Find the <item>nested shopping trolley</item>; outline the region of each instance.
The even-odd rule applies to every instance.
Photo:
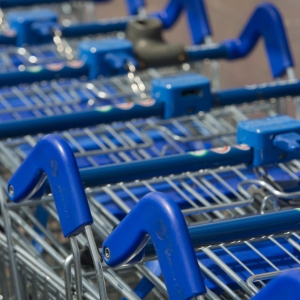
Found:
[[[22,48],[10,47],[3,47],[2,67],[5,72],[5,66],[8,71],[22,71],[14,73],[14,81],[9,84],[46,80],[50,78],[65,77],[77,77],[81,75],[87,75],[87,67],[76,72],[70,70],[66,72],[63,62],[68,62],[68,66],[78,67],[86,64],[84,61],[79,62],[75,59],[85,59],[80,52],[96,48],[87,42],[93,40],[97,50],[92,56],[111,56],[104,59],[108,64],[108,70],[104,70],[98,74],[89,74],[94,77],[111,72],[124,72],[123,66],[118,66],[122,61],[132,63],[132,43],[121,38],[112,43],[108,41],[99,44],[99,40],[106,34],[113,34],[121,37],[125,34],[117,34],[125,31],[128,24],[135,20],[130,26],[127,36],[134,36],[138,38],[137,43],[148,38],[147,44],[166,57],[167,52],[172,52],[176,63],[185,62],[185,51],[183,46],[179,44],[169,45],[162,40],[162,28],[170,28],[177,19],[182,10],[187,11],[193,40],[196,44],[210,41],[210,30],[204,6],[201,0],[193,7],[194,1],[187,1],[187,3],[181,3],[171,0],[164,10],[151,14],[151,20],[147,19],[147,15],[142,13],[144,5],[141,1],[127,1],[129,12],[132,16],[123,18],[102,20],[95,22],[88,22],[69,24],[61,24],[58,20],[58,16],[55,12],[42,10],[38,12],[34,11],[7,14],[7,18],[10,25],[10,31],[2,33],[2,44],[12,44]],[[40,70],[40,78],[34,78],[33,74],[24,77],[24,73]],[[163,65],[164,58],[158,62]],[[112,59],[117,54],[118,58]],[[53,63],[63,63],[58,65]]]
[[[108,98],[109,103],[118,103],[93,107],[88,101],[83,105],[49,106],[49,110],[39,109],[29,107],[24,110],[18,106],[9,108],[7,99],[3,99],[3,108],[1,112],[0,136],[2,140],[0,145],[3,157],[2,164],[12,173],[40,138],[39,133],[50,133],[54,131],[64,131],[60,133],[70,144],[77,158],[80,168],[122,162],[138,161],[166,155],[179,154],[214,147],[223,146],[225,141],[235,141],[234,135],[236,124],[243,119],[275,115],[278,110],[278,106],[287,103],[294,105],[293,101],[288,100],[276,101],[276,98],[287,96],[296,97],[299,93],[299,80],[275,82],[267,85],[248,86],[231,90],[211,92],[208,78],[194,74],[187,74],[168,78],[159,79],[152,81],[152,99],[141,100],[138,96],[129,94],[122,104],[119,96]],[[272,99],[258,105],[247,105],[236,107],[231,105],[241,104],[262,99]]]
[[[1,18],[1,22],[0,27],[3,34],[9,37],[13,36],[15,32],[10,32],[9,24],[7,19],[7,15],[12,12],[16,12],[16,11],[25,13],[29,10],[34,9],[50,9],[58,13],[62,22],[65,24],[70,24],[70,22],[87,20],[91,20],[95,19],[95,3],[100,3],[104,1],[93,1],[88,0],[80,1],[72,1],[49,0],[51,1],[35,0],[24,1],[20,0],[4,0],[0,2]]]
[[[1,85],[13,85],[63,78],[79,78],[86,77],[90,80],[100,77],[127,73],[129,77],[129,84],[143,93],[143,86],[148,82],[140,82],[141,77],[138,70],[154,67],[162,74],[173,74],[182,69],[204,73],[212,78],[213,87],[218,88],[218,76],[213,63],[210,68],[205,68],[210,60],[221,59],[226,59],[230,60],[244,57],[249,54],[260,37],[264,38],[273,77],[276,78],[287,74],[290,78],[294,76],[292,68],[293,63],[286,35],[280,14],[276,8],[269,4],[263,4],[257,7],[238,38],[227,40],[217,44],[211,42],[209,25],[202,2],[195,6],[197,10],[193,11],[193,1],[189,1],[179,9],[177,1],[171,1],[167,10],[152,15],[152,18],[131,17],[122,21],[110,20],[94,24],[76,24],[65,27],[57,23],[57,17],[50,12],[35,14],[29,13],[27,22],[18,23],[18,15],[11,17],[11,22],[20,32],[19,46],[40,42],[31,53],[29,48],[4,47],[2,52],[3,77],[1,74]],[[162,38],[162,29],[169,27],[174,23],[175,18],[183,8],[187,10],[194,46],[186,47],[180,44],[167,44]],[[126,29],[126,38],[117,38],[101,40],[88,37],[92,33],[104,33]],[[77,35],[83,36],[80,41],[63,39]],[[33,20],[37,15],[41,18],[45,14],[45,20]],[[44,39],[55,43],[41,43]],[[177,13],[175,15],[171,14],[171,10]],[[160,70],[164,66],[172,66]],[[167,21],[171,16],[173,21]],[[19,40],[18,36],[13,39]],[[57,35],[53,37],[53,32]]]
[[[2,120],[9,121],[27,119],[30,124],[32,118],[36,118],[36,123],[32,123],[31,127],[35,127],[37,131],[26,131],[29,127],[21,125],[18,130],[14,127],[9,135],[5,136],[3,131],[2,138],[13,137],[13,134],[22,135],[73,128],[109,122],[118,121],[119,113],[109,119],[117,111],[105,104],[116,104],[120,111],[125,110],[127,117],[121,117],[122,120],[144,117],[154,115],[164,115],[160,97],[158,92],[154,94],[151,81],[168,75],[185,73],[190,70],[190,65],[184,64],[181,72],[175,67],[157,69],[151,68],[137,74],[132,70],[125,76],[115,76],[108,79],[97,80],[85,82],[75,78],[68,80],[54,80],[37,84],[8,87],[1,88]],[[194,85],[189,91],[187,86],[178,88],[182,90],[182,99],[194,97],[194,105],[182,111],[179,105],[176,112],[168,112],[164,117],[177,116],[184,114],[190,114],[209,110],[212,106],[241,103],[255,99],[259,99],[291,95],[287,89],[295,83],[297,79],[291,79],[287,82],[274,82],[266,85],[250,86],[244,88],[251,99],[245,98],[243,93],[233,92],[237,100],[231,101],[219,99],[216,93],[212,104],[209,99],[201,103],[201,98],[208,95],[202,95],[202,88],[207,88],[207,81],[193,78]],[[291,70],[292,62],[290,53],[280,18],[270,22],[270,29],[275,30],[276,34],[266,35],[267,47],[270,52],[270,60],[274,78],[285,72],[292,76]],[[239,39],[230,41],[218,46],[201,49],[196,47],[195,53],[214,53],[226,48],[227,51],[247,53],[254,44],[259,36],[260,28],[256,20],[270,10],[278,17],[277,11],[267,5],[258,8],[248,25]],[[89,51],[86,63],[94,67],[90,70],[94,75],[97,70],[100,57],[97,48],[93,51]],[[55,126],[51,126],[44,131],[41,124],[48,118],[42,119],[43,116],[56,117]],[[104,55],[111,63],[115,64],[117,56],[110,52]],[[286,112],[284,101],[278,101],[276,112]],[[273,87],[276,92],[264,94],[264,87]],[[138,106],[148,107],[140,113],[132,115]],[[277,93],[276,85],[284,85],[283,93]],[[7,72],[3,81],[11,79],[15,82],[16,77],[10,76]],[[231,98],[230,93],[221,92],[220,97]],[[295,102],[291,113],[297,112],[298,101]],[[161,82],[167,90],[169,86],[167,80]],[[174,85],[179,84],[180,79],[170,81]],[[233,51],[235,45],[240,45],[242,49]],[[276,41],[270,40],[270,36],[276,36]],[[162,101],[171,96],[166,94]],[[39,70],[34,76],[40,77]],[[97,121],[97,113],[102,117]],[[255,33],[255,40],[250,32]],[[121,59],[121,67],[125,62]],[[65,67],[55,65],[60,69]],[[21,73],[27,78],[27,73]],[[57,120],[64,117],[64,121]],[[123,55],[128,58],[123,52],[119,55]],[[274,57],[274,49],[276,49],[276,54]],[[77,71],[81,72],[81,66]],[[82,68],[87,70],[86,65]],[[72,74],[76,73],[73,69]],[[132,108],[138,102],[137,106]],[[7,123],[5,127],[9,128]]]
[[[297,203],[299,192],[294,192],[296,172],[292,172],[291,166],[282,164],[270,166],[271,160],[279,160],[283,154],[286,161],[296,157],[293,147],[288,148],[285,144],[287,136],[299,133],[299,122],[287,117],[282,116],[259,121],[244,121],[239,126],[239,142],[250,141],[250,145],[242,144],[232,147],[215,148],[207,152],[199,151],[183,155],[152,160],[151,164],[139,163],[109,166],[101,170],[87,169],[80,172],[84,185],[99,187],[87,190],[94,222],[94,232],[103,236],[103,257],[107,265],[111,267],[123,264],[139,253],[131,263],[124,267],[109,272],[113,277],[104,276],[112,285],[117,281],[117,290],[127,298],[134,299],[135,294],[142,298],[154,288],[154,295],[160,299],[169,295],[171,299],[186,299],[202,294],[208,299],[248,299],[253,296],[265,285],[266,281],[284,270],[298,268],[298,230],[299,210],[285,208]],[[8,192],[12,200],[18,202],[35,193],[45,177],[43,171],[47,174],[65,236],[68,236],[68,226],[79,224],[82,219],[78,217],[72,222],[65,222],[72,215],[78,213],[77,196],[70,186],[78,187],[78,181],[73,178],[69,180],[67,175],[73,175],[73,166],[67,158],[73,153],[59,137],[47,136],[41,140],[8,183]],[[41,258],[45,259],[45,252],[55,259],[60,260],[58,253],[63,245],[56,241],[50,230],[46,230],[30,212],[27,207],[42,204],[54,219],[58,219],[52,201],[46,197],[41,202],[35,201],[14,205],[7,205],[4,209],[11,220],[11,226],[6,226],[7,235],[16,239],[21,243],[26,243],[28,251],[39,252]],[[159,212],[157,202],[168,201],[176,207],[180,206],[190,226],[189,231],[193,244],[197,251],[196,267],[200,267],[204,274],[206,289],[199,279],[198,270],[179,267],[179,260],[175,259],[178,249],[168,242],[161,261],[158,245],[154,246],[160,263],[160,268],[157,262],[147,262],[145,266],[132,264],[145,258],[154,260],[155,254],[152,244],[147,244],[144,252],[139,252],[146,243],[150,234],[154,245],[171,237],[170,231],[180,233]],[[268,164],[269,177],[264,180],[252,180],[253,172],[240,163],[256,166]],[[133,291],[121,278],[125,273],[144,275],[142,281]],[[65,277],[67,290],[71,293],[77,290],[80,285],[76,277],[76,289],[72,289],[71,272],[65,264]],[[94,266],[87,250],[82,251],[82,263],[86,266]],[[217,170],[203,169],[228,164],[240,164],[236,168],[230,167]],[[40,234],[34,234],[28,222],[40,229]],[[118,182],[122,178],[125,182],[100,187],[99,184]],[[158,278],[162,271],[167,289]],[[86,242],[82,236],[77,240],[84,246]],[[263,211],[263,215],[257,217],[257,207]],[[153,229],[149,226],[153,219],[157,220]],[[91,276],[91,272],[83,273],[83,279]],[[177,266],[184,277],[177,277]],[[70,170],[61,164],[66,159]],[[176,214],[175,221],[181,222],[180,216]],[[283,211],[272,213],[266,212],[280,209]],[[151,205],[147,206],[147,201],[155,201]],[[195,279],[200,289],[195,289]],[[266,157],[265,152],[275,154]],[[271,176],[279,180],[271,182]],[[140,201],[141,196],[151,192]],[[213,222],[221,219],[228,220],[221,222]],[[199,167],[202,171],[192,172]],[[64,148],[68,149],[67,153],[62,153]],[[285,185],[285,192],[279,189]],[[89,289],[93,285],[89,279]],[[81,267],[77,266],[76,275]],[[74,204],[68,201],[74,198]],[[33,286],[29,293],[34,293]],[[171,176],[165,176],[171,171]],[[131,210],[129,216],[124,217]],[[170,287],[170,281],[174,286]]]

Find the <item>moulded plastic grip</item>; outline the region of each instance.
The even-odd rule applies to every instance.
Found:
[[[114,70],[118,71],[118,74],[124,73],[125,74],[127,73],[127,69],[125,67],[128,62],[129,62],[135,66],[137,67],[138,63],[133,57],[133,56],[125,52],[118,52],[117,54],[115,53],[107,53],[104,57],[104,61]]]
[[[275,137],[273,141],[274,146],[285,151],[290,152],[294,152],[299,153],[300,151],[300,136],[299,134],[294,132],[290,132],[290,133],[281,134],[276,136]]]
[[[300,270],[292,270],[294,271],[289,271],[278,276],[269,283],[255,296],[250,300],[265,300],[269,299],[276,300],[283,300],[281,299],[289,300],[293,300],[298,299],[298,297],[300,289]]]
[[[274,78],[281,76],[285,72],[286,68],[293,66],[293,61],[286,33],[280,13],[274,5],[269,3],[263,3],[258,6],[250,18],[239,38],[227,40],[222,43],[226,45],[228,52],[228,59],[233,59],[245,57],[254,47],[260,37],[264,38],[267,53],[272,72]]]
[[[128,13],[128,15],[137,15],[139,11],[139,9],[145,7],[145,1],[143,0],[126,0],[126,4]]]
[[[107,239],[103,242],[103,256],[107,264],[114,267],[126,263],[141,251],[151,236],[167,288],[170,299],[189,299],[198,295],[205,293],[206,290],[196,257],[189,235],[185,220],[178,206],[168,197],[162,193],[154,192],[146,195],[140,201],[115,229]]]
[[[211,35],[211,30],[205,7],[204,0],[170,0],[164,9],[158,12],[152,13],[151,15],[161,20],[163,24],[163,27],[167,29],[173,26],[173,25],[177,20],[180,14],[185,9],[187,14],[189,24],[189,28],[191,33],[194,44],[198,44],[202,43],[205,36]]]
[[[68,144],[57,135],[47,135],[40,140],[14,174],[8,182],[8,194],[10,199],[15,202],[19,202],[27,199],[39,189],[47,176],[52,192],[64,236],[67,237],[78,234],[82,231],[84,226],[94,223],[93,222],[91,214],[74,155]]]
[[[205,4],[204,0],[198,1],[200,0],[182,0],[185,6],[185,8],[187,15],[189,26],[193,41],[194,44],[201,44],[206,36],[210,36],[212,33],[207,13],[206,12]]]

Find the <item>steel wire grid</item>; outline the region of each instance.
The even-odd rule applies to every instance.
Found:
[[[68,140],[76,154],[79,166],[83,167],[103,165],[103,154],[109,157],[106,163],[137,160],[164,155],[186,152],[214,146],[231,145],[235,143],[234,134],[237,122],[252,116],[262,116],[275,114],[270,108],[269,104],[259,106],[259,110],[252,106],[243,108],[245,114],[233,107],[229,107],[221,111],[215,111],[209,114],[166,120],[147,119],[90,128],[61,133]],[[257,189],[261,198],[253,197],[247,189],[242,192],[237,189],[238,184],[246,180],[256,178],[254,173],[244,167],[233,167],[221,169],[182,174],[138,182],[114,185],[93,189],[87,189],[95,221],[94,229],[101,242],[119,221],[132,207],[141,196],[150,191],[158,190],[169,194],[181,207],[186,217],[187,222],[191,225],[220,219],[224,219],[256,213],[261,210],[261,199],[265,197],[264,190]],[[229,274],[232,286],[231,290],[225,287],[218,278],[222,276],[217,273],[213,276],[208,272],[205,264],[199,263],[204,273],[221,287],[217,288],[208,281],[209,288],[208,293],[205,297],[209,299],[228,299],[227,294],[234,299],[247,299],[250,294],[249,289],[243,283],[247,279],[240,280],[239,268],[233,273],[213,255],[208,251],[219,247],[201,249],[210,259]],[[32,238],[42,242],[32,230],[33,226],[43,227],[35,217],[33,211],[26,209],[26,205],[15,206],[14,210],[18,207],[18,215],[14,211],[10,212],[13,232],[17,236],[15,240],[31,249],[32,253],[38,254],[31,244]],[[13,172],[28,152],[36,143],[39,137],[28,137],[11,140],[1,143],[1,148],[3,157],[2,161]],[[50,243],[50,247],[45,251],[52,253],[42,258],[55,269],[62,270],[57,264],[57,259],[66,256],[67,252],[61,242],[61,235],[57,230],[57,225],[51,229],[45,230],[46,240]],[[299,163],[296,161],[288,164],[281,164],[268,170],[275,180],[283,177],[287,180],[298,181]],[[51,217],[50,225],[58,221],[53,204],[46,197],[42,202]],[[159,299],[163,298],[166,292],[156,278],[154,295]],[[117,271],[110,280],[111,285],[116,282],[112,278],[118,278],[118,283],[122,282],[132,296],[132,291],[118,275],[123,276],[124,270]],[[149,273],[143,265],[131,270],[129,274],[137,273],[138,278]],[[274,202],[269,201],[264,209],[269,210],[276,209]],[[81,245],[85,244],[84,237],[80,237]],[[260,255],[259,259],[266,263],[265,257]],[[18,111],[13,117],[22,118]],[[270,266],[277,266],[269,258]],[[293,262],[298,262],[296,253]],[[287,268],[279,266],[273,270]],[[127,281],[128,271],[124,273]],[[288,254],[287,258],[291,257],[285,250],[284,255]],[[88,136],[89,142],[84,141]],[[256,277],[250,279],[256,281]]]
[[[100,242],[107,236],[125,215],[144,194],[151,191],[160,191],[169,195],[182,209],[188,224],[193,225],[257,213],[277,209],[278,203],[276,198],[267,198],[268,202],[261,206],[269,192],[260,187],[259,181],[248,189],[238,189],[238,185],[257,177],[253,170],[238,166],[175,175],[134,182],[111,185],[87,190],[95,222],[94,229]],[[299,238],[295,232],[283,239],[278,236],[278,240],[271,237],[261,239],[253,245],[253,241],[247,241],[232,249],[234,244],[209,247],[200,249],[200,265],[207,279],[208,290],[207,299],[245,299],[255,291],[262,286],[261,281],[275,275],[271,272],[298,266],[298,241],[291,238]],[[257,113],[251,108],[244,108],[245,114],[233,107],[229,107],[224,110],[191,118],[187,117],[150,123],[155,130],[162,131],[167,137],[167,141],[186,143],[203,141],[208,142],[207,146],[233,145],[235,142],[234,129],[237,122],[247,118],[246,114],[251,115]],[[42,242],[32,230],[32,226],[42,229],[41,225],[34,215],[34,210],[28,210],[26,205],[8,206],[18,210],[18,214],[14,211],[10,212],[14,232],[22,233],[23,244],[30,245],[32,238]],[[298,184],[299,162],[295,161],[268,168],[269,177],[275,181],[280,180],[289,181]],[[50,263],[67,254],[61,241],[61,236],[57,231],[57,226],[42,232],[50,242],[51,246],[46,251],[51,256]],[[30,149],[37,141],[38,137],[25,137],[25,139],[19,139],[8,142],[0,147],[11,153],[15,150],[21,160],[27,153],[20,151],[22,143],[26,142]],[[282,253],[274,257],[268,257],[263,250],[257,250],[256,245],[260,249],[265,241],[271,241]],[[53,204],[47,197],[41,202],[51,217],[49,224],[56,224],[57,218]],[[132,274],[137,273],[139,278],[147,273],[145,267],[141,270],[139,265],[134,271],[126,272],[123,281],[118,277],[125,286],[124,280],[131,281]],[[225,251],[227,255],[234,259],[235,266],[219,260],[215,253],[219,255],[219,251]],[[240,252],[249,254],[249,249],[259,257],[253,261],[243,262],[240,257]],[[269,105],[265,105],[265,111],[259,110],[260,114],[272,115]],[[137,120],[134,128],[139,129],[139,123],[144,127],[149,127],[149,123]],[[178,135],[178,128],[189,130],[192,134]],[[159,291],[155,290],[158,299],[162,299],[164,292],[160,286]],[[265,264],[263,271],[256,271],[253,265]],[[211,264],[217,272],[211,272],[206,264]],[[111,127],[123,128],[125,124],[115,124]],[[285,266],[277,263],[288,260],[289,264]],[[82,157],[87,158],[92,157],[88,151]],[[255,281],[259,279],[253,288],[250,282]],[[81,245],[85,244],[84,237],[81,237]],[[176,130],[169,130],[170,123]],[[163,146],[164,151],[160,155],[168,154]],[[241,245],[249,248],[241,250]],[[222,283],[219,278],[224,279],[228,280]],[[142,149],[135,149],[139,154]],[[184,153],[183,149],[176,153]],[[58,251],[59,255],[54,251],[51,247]],[[194,125],[187,126],[191,121]],[[125,273],[122,269],[120,276]],[[167,151],[170,146],[167,142]],[[44,250],[48,247],[43,244]],[[249,277],[255,274],[260,276]],[[169,154],[175,153],[173,149]],[[24,228],[20,231],[21,224]],[[58,267],[56,262],[54,269]],[[80,156],[78,160],[80,166]],[[287,246],[285,240],[289,242]],[[246,277],[245,272],[249,273]]]
[[[190,225],[258,213],[262,209],[261,201],[265,196],[265,191],[258,188],[257,193],[261,197],[253,196],[253,186],[251,194],[249,190],[241,191],[237,189],[238,184],[250,179],[256,178],[254,172],[242,166],[197,172],[182,174],[146,180],[140,182],[124,183],[93,189],[87,189],[95,222],[94,229],[101,242],[118,223],[121,218],[130,210],[139,198],[147,192],[156,190],[166,193],[179,204],[182,209],[187,221]],[[247,117],[234,107],[230,107],[222,112],[223,119],[220,118],[220,112],[213,114],[206,114],[201,127],[197,121],[198,126],[193,128],[209,128],[217,135],[215,145],[234,144],[234,135],[220,135],[221,129],[217,132],[218,127],[224,130],[235,129],[234,123]],[[26,209],[26,205],[16,206],[14,210],[18,208],[18,215],[14,211],[10,213],[14,231],[18,231],[20,226],[29,223],[25,230],[21,230],[24,243],[29,244],[35,233],[30,230],[33,226],[39,226],[39,221],[34,218],[34,211]],[[274,180],[281,179],[298,182],[299,163],[295,161],[287,164],[282,164],[268,169],[269,176],[274,176]],[[231,292],[213,276],[213,280],[221,285],[221,293],[235,295],[232,299],[246,299],[249,292],[245,286],[239,287],[233,287]],[[55,242],[52,235],[57,236],[57,226],[51,233],[49,229],[43,232],[54,246],[58,248],[60,253],[66,254],[65,250],[61,250],[63,246]],[[53,219],[49,224],[53,224],[57,219],[53,203],[49,203],[47,197],[41,202]],[[212,286],[206,297],[210,299],[218,299],[216,293],[223,299],[231,299],[222,297],[216,287]],[[265,210],[275,210],[274,202],[270,201],[266,206]],[[217,259],[205,248],[204,254],[209,253],[212,258]],[[132,272],[126,274],[125,279],[131,278]],[[206,275],[208,271],[204,264],[202,268]],[[199,131],[195,131],[193,135],[199,138]],[[244,109],[248,113],[254,114],[253,110]],[[236,281],[239,275],[235,275],[230,274]],[[211,131],[206,130],[206,134],[211,137]],[[160,121],[173,123],[178,120]],[[183,136],[187,141],[192,140],[187,136]],[[266,114],[271,113],[267,105]],[[16,143],[13,147],[19,148],[20,144]],[[276,269],[283,269],[287,266],[280,266]],[[52,254],[52,257],[61,257],[56,254]],[[30,137],[34,142],[32,146],[38,141]],[[15,148],[11,147],[9,153]],[[142,272],[139,277],[146,274]],[[80,245],[85,245],[83,240]],[[293,254],[296,259],[298,254]],[[276,266],[273,261],[271,266]],[[173,141],[179,140],[173,137]],[[209,143],[213,141],[208,138]],[[161,295],[156,298],[161,299]],[[182,118],[183,122],[187,120]]]
[[[233,181],[244,180],[248,179],[244,167],[238,167],[190,173],[138,182],[124,183],[91,189],[87,189],[94,221],[93,229],[100,241],[110,233],[124,215],[129,212],[138,199],[148,191],[161,191],[167,194],[182,207],[186,207],[183,212],[189,225],[193,225],[257,213],[259,209],[259,203],[242,193],[234,190]],[[293,232],[284,235],[263,237],[246,241],[237,241],[226,244],[208,246],[197,249],[198,253],[199,265],[205,275],[208,292],[204,299],[247,299],[261,288],[265,282],[283,270],[299,267],[299,235]],[[18,243],[27,246],[27,250],[37,255],[37,251],[31,243],[33,239],[44,248],[43,261],[51,264],[53,269],[57,271],[59,260],[67,253],[66,244],[62,243],[61,235],[53,223],[58,221],[54,205],[50,197],[46,197],[40,202],[32,202],[15,205],[8,205],[13,232]],[[42,231],[41,237],[31,227],[44,228],[34,216],[34,212],[28,208],[41,204],[51,217],[51,227]],[[146,274],[144,266],[139,264],[135,270],[129,269],[119,269],[112,273],[126,288],[130,289],[122,279],[128,280],[134,272],[140,272],[139,277]],[[86,245],[82,235],[78,240],[81,245]],[[269,210],[274,210],[273,203],[269,203]],[[162,300],[162,295],[158,294],[157,298]],[[89,276],[92,272],[88,272],[84,275]],[[162,287],[158,286],[159,290],[163,291]],[[157,286],[162,284],[156,281]]]
[[[255,105],[243,108],[244,112],[233,106],[214,111],[211,113],[194,115],[166,120],[159,120],[155,118],[151,118],[143,120],[138,119],[127,122],[121,122],[88,128],[70,130],[59,133],[68,142],[75,154],[80,168],[100,166],[107,164],[134,161],[175,154],[180,154],[196,150],[227,145],[234,145],[236,141],[235,136],[235,130],[237,123],[250,117],[257,117]],[[27,136],[23,138],[9,139],[0,143],[0,147],[2,154],[1,161],[12,173],[37,142],[41,136]],[[259,115],[263,116],[276,115],[267,103],[266,106],[259,105]],[[21,118],[19,112],[17,117]]]

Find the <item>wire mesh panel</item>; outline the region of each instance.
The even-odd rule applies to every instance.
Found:
[[[261,211],[261,202],[259,198],[251,195],[249,190],[247,198],[245,193],[234,189],[235,185],[254,176],[252,171],[242,167],[203,171],[128,183],[123,183],[86,190],[90,201],[90,205],[94,219],[93,229],[97,237],[98,246],[101,242],[136,204],[142,196],[151,191],[159,191],[165,193],[180,206],[189,225],[198,225],[255,214]],[[206,299],[246,299],[264,286],[263,279],[256,282],[256,276],[266,276],[266,280],[275,275],[267,273],[299,267],[299,235],[290,232],[280,236],[266,236],[246,241],[234,241],[197,249],[199,264],[205,276],[205,281],[207,288]],[[51,197],[46,197],[40,202],[34,201],[23,205],[9,205],[12,227],[15,231],[16,242],[22,245],[27,245],[27,249],[35,255],[40,255],[40,264],[47,264],[52,266],[51,270],[58,272],[61,268],[58,263],[67,249],[57,224],[58,220]],[[131,286],[145,274],[145,268],[141,264],[137,269],[127,268],[122,268],[110,273],[126,286],[124,282],[129,282]],[[34,212],[38,209],[37,204],[42,205],[49,215],[48,227],[42,231],[37,230],[44,227],[40,225],[40,220]],[[277,206],[271,201],[265,208],[265,212],[276,210]],[[283,166],[272,173],[286,174],[286,180],[288,175]],[[81,245],[85,245],[85,239],[82,235],[78,240]],[[153,296],[161,300],[162,295],[155,292]],[[250,280],[255,281],[255,288],[251,287]],[[136,277],[133,275],[136,271],[140,275]],[[37,234],[31,228],[36,228]],[[87,270],[86,277],[91,272]]]
[[[72,149],[75,153],[80,168],[95,166],[101,166],[106,164],[135,161],[168,155],[185,153],[188,151],[194,151],[209,148],[236,144],[235,132],[237,123],[249,117],[257,116],[254,110],[245,108],[245,114],[233,106],[207,114],[202,114],[166,120],[159,120],[155,118],[151,118],[143,120],[139,119],[130,122],[116,123],[89,128],[71,130],[61,133],[62,137],[67,140]],[[16,167],[26,156],[41,136],[28,136],[24,138],[11,139],[0,144],[4,156],[9,157],[3,161],[9,168],[9,164]],[[260,106],[260,115],[266,116],[275,114],[267,104],[263,111],[263,106]],[[15,117],[22,117],[19,112]]]

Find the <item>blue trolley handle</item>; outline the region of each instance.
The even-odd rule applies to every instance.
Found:
[[[184,217],[175,202],[162,193],[156,192],[152,192],[143,197],[140,201],[115,229],[107,239],[103,242],[103,256],[106,263],[110,266],[114,267],[126,263],[138,254],[142,257],[141,252],[148,241],[150,237],[154,246],[160,265],[170,299],[189,299],[207,292],[203,280],[203,279],[189,234]]]
[[[82,232],[85,225],[91,225],[93,221],[86,196],[83,187],[74,155],[67,143],[59,137],[54,135],[47,135],[39,141],[30,154],[19,167],[9,181],[8,186],[8,193],[11,200],[15,202],[19,202],[29,198],[40,188],[47,176],[53,195],[63,233],[65,237],[75,236]]]
[[[28,6],[40,4],[59,3],[67,2],[71,2],[73,0],[1,0],[0,3],[0,7],[3,8],[9,8],[19,6]],[[102,2],[107,1],[109,0],[92,0],[92,2]]]
[[[100,292],[100,299],[106,299],[106,292],[101,264],[101,260],[94,241],[90,226],[93,222],[92,217],[75,158],[71,149],[67,143],[58,136],[54,135],[47,135],[40,140],[10,179],[8,183],[8,194],[10,199],[14,202],[20,202],[31,197],[42,185],[47,176],[53,196],[63,233],[65,237],[70,237],[76,273],[76,283],[78,294],[82,296],[82,284],[80,260],[80,256],[76,236],[84,230],[86,234],[96,270]]]
[[[299,268],[298,270],[286,271],[280,271],[270,272],[274,274],[280,274],[274,279],[255,296],[250,299],[255,300],[278,299],[295,300],[295,295],[299,294],[300,288],[300,273]],[[269,279],[267,278],[261,278],[264,279]],[[267,273],[271,275],[273,274]]]
[[[285,233],[289,231],[299,230],[300,209],[298,208],[284,211],[269,213],[261,215],[256,215],[223,221],[216,222],[190,227],[188,229],[193,245],[194,249],[198,249],[212,245],[216,245],[224,243],[229,243],[238,240],[247,240],[256,237],[260,237],[266,235]],[[269,288],[268,286],[252,299],[255,300],[278,299],[294,299],[294,295],[290,298],[285,296],[286,294],[278,290],[286,284],[278,285],[277,288],[271,282]],[[150,241],[145,248],[145,256],[148,258],[155,258],[155,248]],[[148,293],[151,287],[150,282],[143,278],[141,282],[147,290]],[[290,285],[292,278],[290,278],[286,281],[287,287],[293,288],[293,284]],[[294,287],[300,285],[294,282]],[[275,293],[271,293],[273,288],[275,288]],[[278,295],[278,298],[273,295]]]
[[[141,9],[145,8],[145,1],[143,0],[126,0],[126,4],[128,13],[128,15],[138,15]]]
[[[246,26],[241,33],[238,39],[230,39],[223,42],[226,45],[228,53],[228,59],[235,59],[245,57],[254,47],[260,37],[264,38],[267,53],[272,72],[274,78],[278,77],[285,73],[286,69],[294,65],[289,45],[288,39],[286,34],[281,16],[277,8],[272,4],[268,3],[264,3],[259,5],[250,18]]]
[[[177,20],[182,10],[186,10],[189,24],[189,26],[193,41],[194,44],[198,44],[202,43],[205,37],[211,35],[211,30],[204,2],[204,0],[170,0],[164,9],[158,12],[152,13],[151,16],[155,17],[161,20],[165,29],[171,28]]]

